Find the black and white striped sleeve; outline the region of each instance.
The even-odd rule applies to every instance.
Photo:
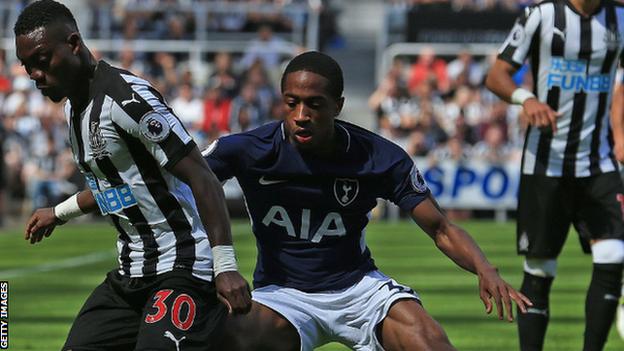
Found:
[[[139,139],[150,153],[163,168],[170,169],[180,160],[188,154],[196,145],[192,138],[180,121],[166,104],[161,95],[148,83],[137,77],[130,76],[124,79],[136,79],[138,81],[128,86],[132,87],[128,92],[126,100],[115,99],[111,108],[111,119],[116,124],[134,137]],[[141,80],[148,84],[140,84]]]
[[[534,35],[540,35],[538,31],[541,21],[541,12],[538,6],[526,8],[523,14],[519,16],[505,41],[499,50],[499,58],[509,63],[518,68],[523,64],[529,53]]]

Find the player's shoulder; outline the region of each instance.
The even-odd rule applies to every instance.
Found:
[[[347,131],[349,138],[349,142],[354,149],[354,152],[363,153],[367,153],[373,162],[378,165],[389,165],[405,159],[409,158],[406,152],[397,144],[389,140],[378,134],[356,125],[342,120],[335,121],[339,127],[343,128]]]
[[[221,154],[245,154],[259,156],[272,150],[276,139],[284,137],[283,123],[280,121],[275,121],[245,132],[231,134],[221,137],[215,142],[213,147]]]
[[[543,1],[536,2],[528,6],[524,7],[524,8],[520,16],[525,18],[529,18],[532,14],[537,14],[541,15],[543,9],[548,7],[552,7],[559,3],[565,3],[566,0],[541,0]]]
[[[101,92],[108,96],[116,102],[124,106],[138,100],[136,95],[140,89],[149,89],[153,95],[154,91],[150,82],[126,70],[113,66],[102,60],[97,63],[95,74],[93,91],[96,93]]]
[[[605,2],[613,4],[616,7],[620,9],[624,9],[624,1],[622,0],[608,0]]]
[[[541,14],[543,9],[547,7],[551,7],[558,3],[564,2],[566,0],[542,0],[544,1],[537,2],[525,7],[523,11],[521,16],[523,16],[528,19],[531,15],[536,14]]]
[[[282,121],[274,121],[253,129],[243,132],[231,134],[220,138],[221,139],[230,140],[235,141],[241,143],[249,143],[253,142],[260,143],[272,143],[278,133],[279,134],[284,135],[283,125]]]

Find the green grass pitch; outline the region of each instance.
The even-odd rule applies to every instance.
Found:
[[[114,247],[115,239],[114,229],[106,223],[87,222],[58,228],[52,237],[37,245],[32,246],[22,239],[21,229],[0,231],[0,280],[10,281],[9,310],[10,350],[34,350],[47,351],[60,349],[74,317],[91,290],[102,281],[106,272],[116,266]],[[402,283],[409,285],[419,292],[429,313],[442,324],[452,342],[459,350],[502,351],[518,349],[516,326],[485,314],[483,306],[478,297],[476,277],[458,268],[435,248],[431,240],[411,222],[387,223],[379,222],[370,224],[366,238],[380,269]],[[575,235],[571,235],[559,262],[559,274],[553,286],[551,298],[551,319],[545,350],[581,350],[584,319],[584,298],[590,276],[591,258],[582,254]],[[514,252],[514,225],[489,222],[467,222],[461,224],[473,235],[491,261],[508,281],[518,288],[521,278],[521,259]],[[254,240],[246,221],[236,221],[233,225],[234,238],[242,272],[250,280],[255,257]],[[605,350],[624,350],[624,343],[613,328]],[[347,349],[337,344],[330,344],[319,349],[326,351]]]

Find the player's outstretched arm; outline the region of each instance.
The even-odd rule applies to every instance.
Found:
[[[198,149],[194,148],[189,154],[176,163],[171,173],[190,186],[203,224],[208,236],[213,253],[216,289],[222,301],[227,305],[231,312],[238,313],[247,313],[251,307],[251,299],[249,286],[245,279],[238,273],[232,246],[232,240],[229,217],[225,202],[225,197],[220,183],[208,165],[202,157]]]
[[[524,313],[527,305],[532,305],[529,299],[514,289],[499,276],[497,269],[488,262],[484,254],[469,234],[464,230],[449,221],[438,206],[434,198],[430,195],[427,199],[422,202],[412,210],[412,217],[423,230],[434,239],[436,246],[459,266],[477,275],[479,280],[480,297],[484,304],[488,315],[493,309],[492,299],[496,306],[499,319],[503,319],[506,313],[508,321],[513,321],[512,300],[517,304],[520,310]]]
[[[557,118],[561,115],[548,105],[539,101],[532,93],[525,89],[517,87],[512,78],[517,69],[509,63],[499,58],[497,59],[487,75],[486,82],[486,87],[503,100],[513,104],[522,105],[527,123],[533,126],[544,129],[549,129],[553,132],[557,132]]]
[[[30,240],[31,245],[40,242],[45,237],[49,237],[52,233],[55,227],[65,223],[71,219],[92,211],[97,207],[96,203],[91,191],[86,190],[75,194],[66,200],[53,207],[37,209],[31,216],[26,225],[25,230],[25,240]]]

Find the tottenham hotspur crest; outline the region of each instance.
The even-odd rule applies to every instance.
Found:
[[[89,134],[89,145],[91,150],[90,155],[95,159],[101,159],[105,157],[110,156],[110,152],[106,149],[106,143],[102,135],[101,130],[99,126],[99,121],[93,121],[90,123]]]
[[[343,206],[347,206],[354,201],[359,191],[359,182],[357,179],[337,178],[335,180],[333,189],[336,200]]]

